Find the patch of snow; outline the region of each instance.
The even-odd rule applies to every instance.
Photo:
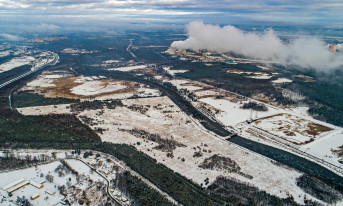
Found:
[[[25,56],[23,57],[19,57],[11,59],[11,60],[0,65],[0,73],[11,70],[18,67],[25,65],[31,64],[35,59],[34,57],[30,56]]]
[[[168,73],[174,76],[175,74],[180,73],[184,73],[190,71],[188,70],[167,70]]]
[[[28,90],[34,90],[36,86],[37,87],[54,87],[57,85],[53,84],[52,85],[53,79],[47,78],[43,78],[41,75],[40,77],[26,84],[26,85],[25,89]]]
[[[253,76],[245,76],[249,78],[260,79],[270,79],[272,76],[273,78],[273,76],[267,73],[256,72],[255,71]]]
[[[203,89],[203,87],[195,86],[194,86],[191,84],[186,84],[191,82],[187,80],[175,79],[174,79],[168,82],[172,83],[175,87],[176,85],[177,89],[187,89],[188,91],[192,91],[196,90]]]
[[[90,168],[87,165],[80,161],[75,159],[66,159],[65,161],[67,162],[69,166],[70,166],[79,173],[90,177],[93,181],[104,181],[103,177],[102,177],[98,174],[96,172],[92,172]]]
[[[58,105],[53,105],[39,106],[29,107],[17,108],[17,111],[24,115],[39,115],[58,114],[67,114],[71,113],[70,108],[70,104],[60,104]]]
[[[292,80],[285,78],[279,78],[277,79],[272,81],[272,82],[277,84],[282,83],[288,83],[292,82]]]
[[[107,61],[103,61],[103,63],[108,64],[114,63],[118,63],[121,61],[117,60],[105,60]]]
[[[343,146],[343,130],[334,130],[326,135],[317,139],[313,142],[309,144],[302,146],[302,149],[306,151],[306,152],[323,159],[336,165],[342,167],[343,165],[343,164],[338,162],[339,158],[336,153],[335,153],[331,150],[338,150],[338,146],[339,147]]]
[[[45,75],[44,78],[49,79],[58,79],[64,77],[64,75],[58,74],[52,74],[48,75]]]
[[[107,85],[100,81],[88,81],[90,82],[86,82],[81,85],[75,87],[71,89],[72,94],[87,96],[97,95],[100,94],[107,93],[119,90],[126,88],[126,86],[118,83],[111,83],[107,84]]]
[[[11,53],[10,52],[6,50],[7,51],[1,51],[0,54],[0,58],[7,56]]]
[[[127,72],[125,71],[131,71],[141,69],[143,69],[147,67],[147,65],[138,65],[134,66],[130,66],[126,67],[112,68],[107,70],[114,70]]]
[[[267,116],[278,113],[279,112],[275,109],[270,107],[268,107],[268,111],[264,112],[258,112],[254,111],[252,112],[248,109],[243,109],[239,108],[243,105],[236,103],[234,103],[224,99],[203,98],[198,101],[200,101],[210,105],[215,108],[221,111],[223,111],[216,115],[216,118],[221,121],[224,125],[229,126],[234,126],[239,123],[250,119],[250,115],[253,118],[259,118]]]

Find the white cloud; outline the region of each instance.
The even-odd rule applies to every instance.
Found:
[[[23,38],[20,37],[15,35],[5,33],[1,33],[0,36],[1,37],[4,39],[12,41],[19,41],[23,39]]]
[[[183,41],[174,41],[171,46],[180,49],[191,49],[196,51],[202,49],[206,49],[210,51],[221,52],[232,52],[253,58],[267,60],[287,65],[296,65],[305,68],[327,69],[336,68],[343,65],[343,55],[338,53],[335,57],[329,50],[325,42],[317,38],[311,37],[306,38],[302,37],[286,44],[274,33],[272,29],[268,29],[262,33],[252,32],[245,32],[233,26],[226,26],[222,27],[213,25],[207,25],[201,22],[191,22],[187,27],[188,38]]]

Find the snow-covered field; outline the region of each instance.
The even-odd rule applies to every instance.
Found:
[[[333,152],[333,150],[337,150],[340,148],[337,148],[343,146],[343,130],[335,130],[331,132],[330,132],[326,135],[322,137],[319,138],[313,142],[309,144],[302,146],[301,148],[308,153],[321,158],[338,166],[343,167],[342,163],[337,162],[342,158],[338,157],[336,153]]]
[[[105,64],[109,64],[121,62],[118,60],[107,60],[102,62]]]
[[[53,105],[41,106],[29,107],[17,108],[17,111],[24,115],[38,115],[57,114],[69,114],[70,112],[70,104],[61,104],[57,105]]]
[[[144,69],[148,66],[146,65],[138,65],[134,66],[130,66],[126,67],[112,68],[107,70],[114,70],[126,72],[129,71],[137,70],[142,69]]]
[[[188,70],[171,70],[170,67],[163,67],[163,68],[165,71],[173,76],[175,76],[175,74],[180,73],[184,73],[190,71]]]
[[[273,116],[256,120],[253,124],[254,125],[262,129],[293,143],[298,144],[305,144],[314,140],[316,138],[326,134],[324,133],[333,130],[325,126],[317,124],[313,122],[299,117],[294,115],[288,114],[279,114]]]
[[[25,65],[32,64],[35,59],[34,57],[30,56],[25,56],[23,57],[19,57],[11,59],[11,60],[0,65],[0,73],[11,70],[17,67],[19,67]]]
[[[46,78],[45,76],[40,75],[39,78],[36,79],[28,83],[27,84],[25,87],[26,90],[33,90],[37,87],[55,87],[56,85],[52,83],[53,81],[54,80],[50,78]]]
[[[242,104],[236,103],[223,99],[205,98],[203,98],[198,101],[208,104],[222,112],[216,114],[216,118],[221,121],[224,125],[229,126],[236,126],[238,123],[243,122],[250,119],[250,117],[254,118],[254,119],[263,117],[275,114],[279,112],[279,111],[271,107],[268,107],[268,111],[264,112],[257,112],[255,111],[251,112],[251,110],[247,109],[243,109],[239,108],[244,105]]]
[[[103,141],[128,144],[132,145],[173,170],[200,184],[208,177],[211,183],[217,176],[222,175],[232,177],[251,184],[274,195],[284,197],[291,193],[298,202],[303,202],[304,194],[300,188],[296,186],[296,178],[302,174],[294,170],[278,166],[266,158],[246,150],[240,148],[228,142],[219,139],[206,132],[204,128],[195,123],[176,107],[176,106],[168,97],[157,97],[155,98],[147,98],[141,99],[123,100],[124,107],[116,107],[116,109],[105,109],[103,114],[99,115],[98,110],[88,111],[81,112],[79,115],[86,116],[93,119],[97,123],[90,127],[95,129],[95,127],[104,129],[103,134],[99,134]],[[215,154],[230,158],[236,162],[240,167],[242,173],[253,176],[252,180],[237,173],[231,173],[224,170],[215,170],[203,169],[197,166],[206,159]],[[155,148],[159,144],[149,140],[144,140],[127,131],[132,129],[141,130],[152,134],[156,134],[165,139],[172,139],[185,146],[176,147],[172,152],[175,157],[167,157],[165,152]],[[134,110],[129,109],[127,106],[141,107],[147,109],[144,113]],[[202,157],[194,157],[196,151],[202,152]],[[180,160],[184,157],[184,161]]]
[[[114,83],[104,84],[104,82],[98,81],[90,81],[82,84],[71,89],[71,93],[78,95],[86,96],[90,96],[97,95],[105,93],[109,93],[126,88],[126,86],[118,83]]]
[[[56,74],[54,73],[47,72],[41,75],[36,79],[26,84],[27,85],[20,90],[27,91],[34,91],[46,97],[61,97],[75,99],[97,100],[114,99],[123,99],[135,96],[139,97],[160,96],[161,94],[159,90],[150,88],[148,86],[141,84],[137,84],[133,82],[109,79],[103,76],[79,76],[75,77],[70,73],[66,71],[58,71]]]
[[[255,72],[253,73],[254,75],[249,76],[245,76],[249,78],[260,79],[269,79],[274,76],[267,73],[259,72]]]
[[[77,171],[81,174],[89,177],[94,181],[100,181],[104,182],[105,181],[98,173],[91,171],[91,170],[87,165],[80,161],[75,159],[68,159],[64,160],[69,164],[70,167]]]
[[[7,56],[10,54],[10,51],[6,50],[7,51],[0,51],[0,58]]]
[[[203,85],[202,83],[189,80],[179,79],[175,79],[168,81],[173,84],[173,85],[177,87],[177,89],[188,89],[186,90],[191,91],[203,89],[202,85]]]
[[[284,83],[288,83],[292,82],[292,80],[285,78],[278,78],[278,79],[271,81],[274,83],[279,84]]]

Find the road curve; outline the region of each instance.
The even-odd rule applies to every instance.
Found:
[[[10,84],[27,76],[44,68],[47,66],[51,66],[56,64],[58,62],[59,58],[59,57],[56,53],[50,52],[53,54],[54,58],[54,60],[39,67],[33,70],[32,70],[20,75],[20,76],[14,78],[0,85],[0,89]]]

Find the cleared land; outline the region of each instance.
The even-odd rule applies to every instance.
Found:
[[[298,145],[305,144],[314,141],[315,138],[324,133],[333,130],[333,129],[323,125],[318,124],[308,120],[292,115],[282,113],[284,114],[279,114],[271,116],[258,119],[253,124],[260,128],[288,141]]]
[[[285,198],[289,194],[294,194],[295,201],[303,202],[305,193],[302,192],[300,188],[296,186],[296,179],[302,174],[294,170],[278,166],[265,158],[238,147],[228,142],[218,139],[205,131],[199,124],[194,122],[178,109],[174,103],[167,97],[157,97],[153,98],[133,99],[122,100],[123,106],[118,106],[113,109],[106,108],[94,110],[86,110],[78,113],[78,117],[87,124],[94,130],[98,132],[103,141],[124,144],[130,144],[166,166],[199,184],[207,185],[215,181],[218,176],[227,176],[256,186],[261,189],[269,192],[274,195]]]
[[[144,85],[133,82],[111,79],[107,79],[101,76],[73,76],[64,70],[65,74],[60,74],[48,73],[41,75],[36,79],[28,83],[22,90],[25,91],[33,91],[46,97],[54,98],[59,97],[73,99],[89,100],[90,99],[119,99],[131,97],[135,96],[138,97],[155,96],[159,96],[160,94],[158,90],[148,88]]]

